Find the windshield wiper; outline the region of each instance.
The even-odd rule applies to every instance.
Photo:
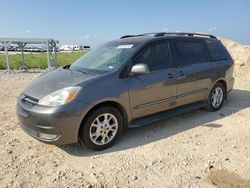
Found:
[[[74,70],[72,70],[68,69],[71,71],[80,72],[84,74],[87,74],[94,75],[88,71],[76,69]]]
[[[89,72],[81,70],[76,70],[79,72],[81,72],[85,74],[91,74]]]

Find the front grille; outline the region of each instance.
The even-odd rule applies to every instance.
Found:
[[[21,100],[23,101],[21,102],[23,102],[31,104],[37,104],[39,100],[29,96],[25,95],[24,96]]]

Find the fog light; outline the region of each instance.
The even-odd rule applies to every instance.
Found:
[[[46,140],[54,140],[59,137],[59,135],[53,134],[49,134],[38,132],[38,137],[39,137]]]

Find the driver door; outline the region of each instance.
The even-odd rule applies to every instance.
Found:
[[[134,119],[169,109],[174,108],[176,103],[176,87],[175,85],[176,69],[172,67],[170,55],[169,41],[162,41],[150,44],[143,48],[136,56],[133,60],[133,65],[141,63],[148,65],[150,72],[145,74],[137,75],[129,77],[129,89],[130,105],[133,119]]]

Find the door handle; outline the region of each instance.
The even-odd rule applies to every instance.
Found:
[[[168,78],[172,79],[173,77],[174,76],[170,73],[168,73]]]
[[[184,71],[179,71],[180,76],[184,76],[184,74],[185,76]]]
[[[185,71],[180,70],[179,73],[180,76],[176,79],[178,80],[186,78],[186,76],[184,72]]]

